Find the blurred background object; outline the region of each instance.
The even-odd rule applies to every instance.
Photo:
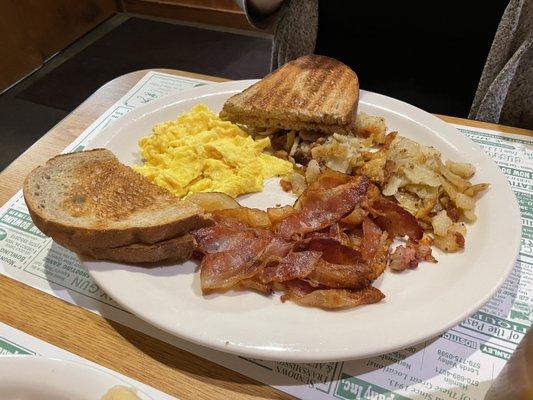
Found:
[[[246,20],[244,14],[233,0],[38,0],[8,0],[0,2],[0,34],[2,38],[2,46],[0,46],[0,92],[32,71],[40,67],[49,59],[98,25],[120,12],[136,13],[141,15],[166,18],[238,29],[253,30]]]
[[[168,68],[219,76],[231,79],[260,78],[269,72],[272,35],[268,30],[260,32],[248,23],[244,14],[232,0],[21,0],[0,1],[0,94],[0,117],[3,153],[0,163],[0,171],[37,140],[102,85],[118,76],[141,69]]]
[[[39,1],[23,0],[0,1],[0,37],[2,37],[2,46],[0,46],[0,90],[6,88],[27,74],[40,67],[58,52],[102,22],[117,13],[117,4],[111,0],[79,0],[75,2],[71,0],[43,0]]]

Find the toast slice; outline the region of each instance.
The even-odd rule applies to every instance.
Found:
[[[27,176],[23,188],[23,194],[31,216],[36,226],[44,233],[60,243],[68,242],[77,244],[79,248],[101,248],[125,246],[138,243],[152,244],[180,236],[211,223],[210,217],[198,206],[186,200],[181,200],[166,190],[155,185],[129,167],[122,164],[108,149],[96,149],[88,151],[59,155],[49,160],[46,164],[35,169]]]
[[[242,92],[231,97],[226,101],[220,114],[221,118],[236,123],[262,129],[276,128],[288,130],[314,130],[329,134],[336,133],[355,134],[355,125],[359,95],[359,84],[357,75],[348,66],[332,58],[316,55],[307,55],[291,61]]]
[[[164,261],[182,262],[190,259],[195,249],[195,242],[193,236],[189,234],[151,244],[138,243],[124,246],[109,248],[89,248],[79,249],[71,243],[62,243],[62,245],[82,256],[89,257],[89,258],[106,260],[123,263],[152,263]]]

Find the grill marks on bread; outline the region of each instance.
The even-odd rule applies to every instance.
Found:
[[[302,129],[312,128],[327,133],[354,133],[359,91],[358,76],[348,67],[339,61],[323,56],[309,55],[297,59],[286,64],[246,90],[232,97],[226,102],[220,115],[224,119],[234,122],[262,128]]]

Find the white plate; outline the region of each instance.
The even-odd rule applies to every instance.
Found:
[[[388,128],[424,144],[434,146],[442,152],[445,158],[473,163],[477,169],[474,182],[491,182],[491,188],[477,204],[478,222],[468,227],[465,252],[445,255],[435,250],[438,264],[422,263],[417,269],[398,274],[387,272],[375,284],[388,297],[380,303],[342,311],[329,311],[301,307],[289,302],[282,304],[277,296],[267,297],[251,292],[201,296],[197,264],[193,262],[151,269],[108,262],[84,261],[84,265],[95,280],[110,296],[130,311],[154,325],[175,335],[215,349],[263,359],[311,362],[360,358],[393,351],[435,336],[463,320],[483,305],[505,280],[513,266],[520,243],[521,225],[519,209],[514,195],[504,175],[483,150],[447,123],[417,108],[397,100],[361,90],[359,111],[385,117]],[[227,98],[249,86],[255,81],[234,81],[195,88],[156,100],[129,113],[107,128],[91,143],[91,147],[105,147],[111,150],[127,165],[139,162],[137,140],[151,131],[152,126],[159,122],[172,119],[201,101],[218,113]],[[242,204],[262,208],[279,203],[292,203],[293,198],[281,191],[275,180],[270,181],[262,193],[243,196]]]
[[[86,365],[70,361],[52,358],[46,358],[38,356],[6,356],[0,358],[0,391],[2,400],[18,400],[22,399],[29,400],[99,400],[111,388],[118,385],[133,389],[141,400],[151,400],[151,398],[121,379],[102,370]]]

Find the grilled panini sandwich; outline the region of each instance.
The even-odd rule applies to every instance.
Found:
[[[194,249],[194,239],[187,233],[211,223],[210,217],[198,206],[188,201],[179,199],[166,190],[155,185],[142,176],[123,164],[109,150],[98,149],[88,151],[66,154],[55,157],[31,172],[26,179],[23,188],[24,197],[34,223],[43,233],[51,237],[59,244],[79,254],[121,262],[152,262],[170,259],[183,260],[190,257]]]
[[[359,84],[357,74],[341,62],[328,57],[316,55],[307,55],[291,61],[242,92],[233,96],[226,101],[220,114],[220,118],[258,130],[312,131],[327,134],[337,133],[346,134],[355,134],[355,126],[359,93]]]

